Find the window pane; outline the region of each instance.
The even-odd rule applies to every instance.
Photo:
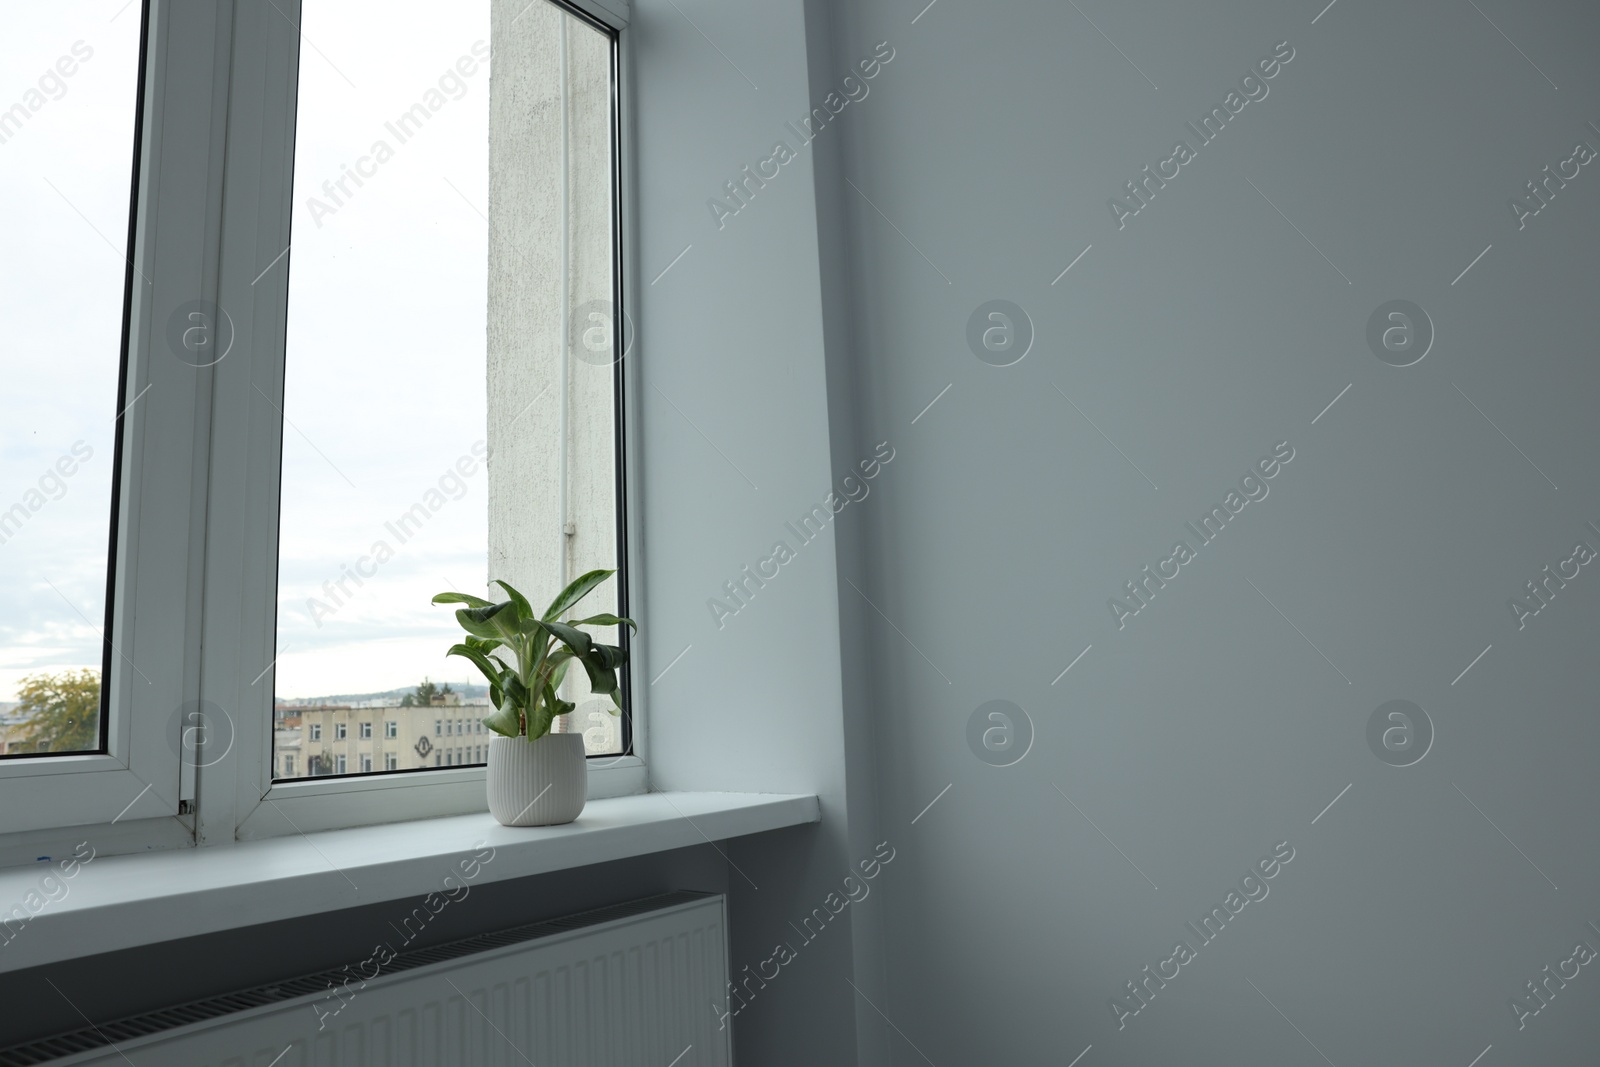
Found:
[[[531,4],[497,0],[495,29],[496,81],[491,105],[489,302],[489,441],[496,459],[489,478],[489,557],[491,577],[506,579],[541,604],[573,578],[592,569],[617,569],[619,562],[618,453],[617,448],[618,364],[630,339],[613,311],[617,301],[613,38],[546,0]],[[611,700],[591,696],[583,671],[571,671],[561,696],[578,704],[575,712],[556,721],[555,730],[583,733],[591,756],[623,752],[623,719],[609,713]],[[624,611],[615,577],[585,599],[577,616]],[[601,642],[622,643],[615,628],[590,628]]]
[[[0,51],[0,195],[0,375],[8,404],[0,439],[0,755],[60,754],[101,749],[100,683],[105,654],[106,588],[126,280],[130,194],[137,104],[142,5],[84,0],[75,4],[8,4]]]
[[[550,600],[570,576],[617,561],[615,385],[610,323],[614,273],[611,38],[547,3],[395,3],[381,22],[334,0],[306,0],[303,12],[288,322],[278,619],[276,771],[280,776],[399,771],[482,762],[482,750],[445,747],[435,738],[472,732],[489,709],[487,685],[466,661],[443,655],[460,634],[451,610],[429,604],[444,589],[487,595],[487,578],[504,578],[539,603]],[[592,753],[621,751],[618,719],[590,730],[588,691],[570,678],[564,696],[579,702]],[[587,613],[618,610],[613,581],[583,604]],[[440,706],[460,709],[436,723]]]

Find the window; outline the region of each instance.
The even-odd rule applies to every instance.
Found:
[[[483,685],[464,661],[447,659],[449,613],[428,603],[445,577],[482,596],[485,571],[543,599],[583,569],[617,566],[621,510],[617,504],[619,379],[612,319],[618,292],[614,136],[614,44],[611,34],[545,0],[493,26],[487,2],[426,8],[433,31],[423,43],[403,17],[375,26],[364,12],[330,0],[306,0],[301,28],[337,65],[308,55],[300,67],[282,411],[290,427],[283,445],[276,684],[279,698],[320,699],[343,693],[414,689],[424,706],[470,696]],[[371,392],[359,405],[329,381],[364,381]],[[618,589],[608,587],[585,603],[597,612],[618,607]],[[569,700],[587,695],[582,672],[574,672]],[[444,734],[462,737],[466,721],[444,719]],[[529,152],[546,153],[550,166],[528,167]],[[543,477],[554,455],[561,477]]]
[[[0,268],[0,372],[12,417],[0,456],[0,634],[8,651],[0,676],[0,701],[18,705],[6,713],[6,756],[25,759],[107,751],[109,726],[101,688],[116,653],[102,636],[109,619],[107,538],[112,528],[118,430],[125,428],[122,345],[128,285],[128,224],[138,101],[140,28],[135,17],[111,28],[78,5],[26,5],[6,12],[6,33],[0,39],[0,68],[10,73],[0,101],[0,225],[7,236]]]
[[[179,314],[188,284],[170,270],[196,247],[173,227],[164,245],[140,238],[134,224],[161,207],[174,207],[208,182],[207,169],[144,122],[150,101],[165,99],[178,79],[140,62],[149,23],[142,3],[114,22],[105,4],[11,5],[0,41],[0,69],[12,74],[0,92],[0,227],[6,238],[0,264],[0,376],[11,413],[0,464],[0,667],[0,833],[169,818],[193,792],[195,776],[183,746],[202,744],[185,664],[184,618],[167,590],[140,575],[185,574],[193,540],[189,500],[199,459],[188,443],[160,430],[193,422],[198,373],[176,318],[177,352],[156,320]],[[148,47],[160,55],[188,29],[181,18]],[[208,76],[195,68],[186,88],[208,94]],[[172,840],[172,833],[145,822],[152,839]],[[195,61],[209,62],[209,48],[200,47]]]
[[[0,101],[1,371],[16,433],[0,456],[0,586],[0,849],[46,851],[92,828],[125,851],[277,834],[482,808],[482,775],[431,775],[432,768],[482,763],[484,745],[431,747],[428,736],[484,739],[489,690],[465,661],[443,655],[459,631],[430,597],[446,587],[485,595],[492,576],[544,601],[576,574],[602,566],[619,572],[583,604],[591,612],[627,613],[628,291],[637,275],[621,242],[628,213],[625,26],[604,0],[532,0],[510,15],[488,0],[393,0],[381,21],[339,0],[301,0],[292,21],[273,6],[86,0],[79,4],[13,5],[0,46],[0,69],[26,73]],[[380,760],[340,749],[354,720],[364,741],[384,722],[382,770],[415,774],[364,783]],[[591,756],[629,752],[629,721],[610,734],[583,732]],[[583,672],[571,674],[561,695],[582,705],[589,696]],[[628,636],[596,628],[596,639],[625,644]],[[198,773],[227,757],[227,773]]]

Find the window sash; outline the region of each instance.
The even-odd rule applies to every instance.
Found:
[[[125,399],[117,453],[114,556],[110,561],[109,668],[102,681],[107,719],[107,753],[4,761],[0,776],[0,862],[12,849],[49,842],[66,827],[121,824],[104,836],[170,840],[183,833],[172,821],[194,795],[193,766],[180,758],[180,715],[198,702],[200,531],[193,518],[204,513],[207,487],[203,444],[208,434],[211,369],[191,367],[168,350],[165,322],[183,303],[215,299],[215,265],[204,253],[218,212],[222,177],[220,143],[189,131],[214,128],[222,110],[217,90],[228,78],[229,13],[215,5],[178,5],[153,0],[146,6],[136,149],[129,293],[125,308]]]
[[[484,768],[470,766],[363,778],[273,781],[271,664],[276,640],[278,493],[281,468],[286,272],[265,270],[288,249],[301,0],[266,5],[145,0],[147,24],[132,258],[138,278],[128,308],[127,394],[140,396],[123,421],[110,637],[132,660],[113,655],[106,681],[110,752],[0,764],[0,864],[25,861],[91,833],[106,853],[236,840],[485,809]],[[617,286],[637,292],[637,272],[626,250],[634,212],[630,125],[630,48],[625,5],[615,0],[574,0],[564,5],[614,33]],[[194,298],[227,309],[235,345],[216,366],[196,369],[164,352],[164,316]],[[590,761],[591,797],[645,791],[643,686],[629,686],[632,754]],[[636,359],[619,365],[619,514],[633,513],[637,488],[620,473],[632,466],[636,414],[626,401]],[[205,708],[217,740],[190,760],[174,742],[174,712],[186,706]],[[637,546],[628,537],[620,556],[631,614],[641,612]],[[631,667],[642,672],[641,650],[634,646]],[[309,764],[310,752],[283,758]]]
[[[271,662],[275,648],[276,572],[282,424],[280,411],[270,409],[217,426],[214,464],[226,458],[234,477],[213,476],[229,498],[218,510],[239,520],[227,533],[238,540],[211,547],[206,588],[217,593],[207,609],[229,608],[230,639],[206,645],[221,662],[207,662],[207,678],[221,680],[217,701],[230,700],[257,729],[240,731],[231,782],[209,781],[200,814],[202,839],[253,838],[324,828],[484,810],[484,768],[440,757],[461,746],[436,742],[436,771],[333,779],[272,780],[271,672],[256,687],[246,684]],[[299,3],[280,3],[290,20],[263,4],[263,10],[240,9],[236,47],[249,52],[235,77],[232,145],[239,146],[228,173],[241,187],[229,232],[240,236],[222,259],[235,267],[223,289],[248,306],[251,360],[220,367],[219,390],[236,396],[258,386],[281,408],[288,275],[280,270],[250,283],[287,245],[292,198],[295,65],[301,57],[298,37]],[[635,291],[635,273],[624,251],[633,213],[628,100],[628,37],[624,18],[596,3],[563,4],[613,35],[615,266],[618,290]],[[590,796],[621,795],[645,790],[641,689],[628,681],[632,749],[624,756],[594,758],[590,764]],[[625,532],[634,487],[621,474],[629,465],[634,413],[626,400],[634,359],[619,363],[619,524]],[[436,722],[435,738],[472,733],[473,725],[450,718]],[[638,574],[631,538],[623,538],[619,563],[625,576]],[[624,584],[630,610],[638,607],[637,580]],[[211,788],[228,789],[230,804],[221,803]],[[240,92],[240,74],[247,73],[246,91]]]

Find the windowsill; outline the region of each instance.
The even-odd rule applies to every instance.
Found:
[[[420,896],[442,889],[446,874],[460,875],[457,863],[485,844],[495,850],[471,885],[569,869],[817,821],[821,811],[815,795],[684,792],[643,794],[590,801],[576,823],[556,827],[507,828],[481,813],[246,842],[228,846],[99,858],[79,868],[61,899],[45,904],[7,943],[0,933],[0,972],[348,907]],[[42,877],[58,872],[54,863],[0,870],[0,911],[24,901],[30,892],[43,899]]]

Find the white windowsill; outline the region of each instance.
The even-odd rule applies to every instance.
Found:
[[[0,972],[251,925],[441,891],[446,874],[461,879],[458,863],[484,844],[495,850],[471,885],[563,870],[818,821],[821,807],[812,795],[697,792],[668,792],[591,800],[577,822],[559,827],[507,828],[482,813],[244,842],[229,846],[97,858],[80,868],[58,900],[44,905],[6,944],[0,936]],[[0,912],[40,890],[42,877],[60,872],[54,863],[0,870]]]

